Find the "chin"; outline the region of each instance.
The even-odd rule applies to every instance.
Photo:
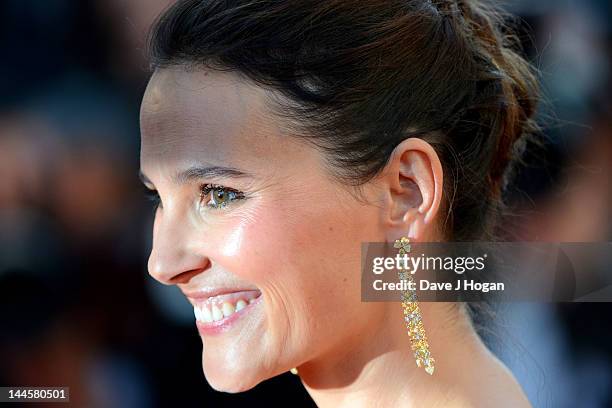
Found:
[[[233,394],[247,391],[255,387],[259,382],[247,382],[233,378],[222,378],[224,379],[216,378],[212,378],[205,375],[206,379],[209,385],[216,391],[221,392]]]
[[[207,382],[216,391],[228,393],[238,393],[250,390],[263,381],[269,378],[253,368],[248,369],[243,366],[224,366],[216,365],[212,367],[207,366],[203,358],[203,371]]]

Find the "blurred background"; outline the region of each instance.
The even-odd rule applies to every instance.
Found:
[[[147,27],[170,0],[4,0],[0,1],[0,321],[0,386],[69,386],[72,405],[92,407],[240,406],[244,404],[314,406],[297,377],[287,374],[265,382],[246,393],[232,395],[215,392],[206,384],[201,368],[201,346],[190,307],[175,288],[162,287],[146,274],[153,211],[138,180],[139,104],[149,74],[143,48]],[[612,66],[612,7],[609,1],[512,1],[505,2],[507,9],[520,17],[511,23],[517,26],[527,55],[540,69],[547,100],[540,111],[547,143],[529,153],[509,197],[517,215],[507,229],[525,240],[560,241],[610,241],[612,230]],[[535,407],[612,407],[612,304],[604,303],[530,304],[512,304],[499,311],[498,322],[503,330],[488,340],[491,348],[512,369]]]

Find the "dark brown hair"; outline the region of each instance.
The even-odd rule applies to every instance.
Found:
[[[265,0],[183,0],[177,2],[158,19],[151,32],[149,47],[153,68],[180,65],[236,72],[282,97],[271,100],[274,111],[293,125],[295,131],[324,151],[333,171],[344,182],[357,187],[375,177],[386,165],[392,151],[402,140],[417,135],[431,143],[439,154],[445,173],[445,231],[450,241],[490,239],[497,213],[503,206],[501,197],[526,138],[538,129],[533,117],[539,96],[535,70],[521,55],[517,37],[504,24],[502,12],[475,0],[324,0],[269,1]]]

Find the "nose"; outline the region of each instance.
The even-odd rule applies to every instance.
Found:
[[[188,283],[192,278],[210,268],[210,262],[209,258],[195,250],[190,238],[193,234],[190,234],[179,220],[161,217],[157,217],[154,224],[153,233],[153,243],[148,262],[148,270],[150,275],[163,284],[170,285]]]

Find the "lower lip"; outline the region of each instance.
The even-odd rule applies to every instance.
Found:
[[[203,335],[213,335],[222,333],[228,330],[232,327],[247,313],[255,306],[260,302],[262,296],[261,295],[256,298],[250,303],[242,309],[240,311],[232,313],[231,315],[220,320],[207,323],[196,320],[196,325],[200,334]]]

